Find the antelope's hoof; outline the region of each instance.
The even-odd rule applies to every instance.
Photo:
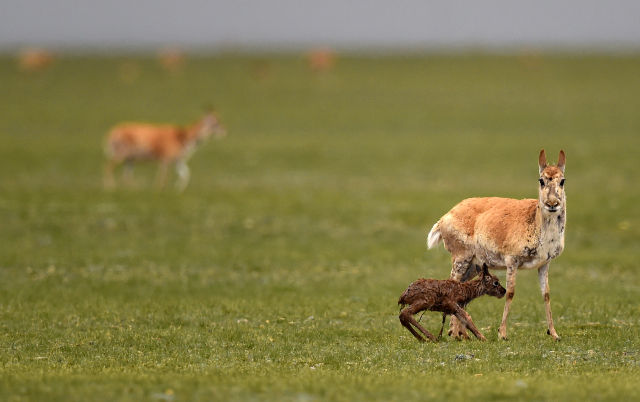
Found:
[[[547,333],[548,335],[552,336],[552,338],[556,341],[560,341],[560,338],[554,330],[553,334],[548,328]]]
[[[453,339],[459,340],[470,339],[468,335],[469,334],[467,334],[463,332],[459,332],[455,333],[454,331],[450,330],[449,332],[449,336],[453,336],[455,338]]]

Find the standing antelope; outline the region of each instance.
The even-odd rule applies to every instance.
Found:
[[[115,183],[113,175],[114,170],[119,164],[125,163],[125,173],[130,176],[133,163],[140,160],[157,160],[159,164],[156,180],[157,185],[161,187],[164,185],[169,164],[174,164],[178,176],[177,187],[181,191],[187,186],[190,176],[190,172],[187,161],[194,151],[196,147],[213,134],[215,138],[221,138],[225,136],[226,132],[214,112],[209,112],[194,124],[188,127],[181,127],[173,125],[158,125],[142,123],[122,123],[111,129],[107,137],[105,149],[107,160],[105,168],[105,187],[113,187]]]
[[[495,197],[466,199],[455,206],[434,225],[428,236],[428,247],[433,248],[441,239],[452,256],[451,278],[464,282],[474,276],[473,264],[486,264],[493,269],[506,269],[507,295],[498,337],[507,339],[506,324],[515,289],[517,268],[530,269],[537,268],[540,287],[544,299],[548,329],[547,333],[557,340],[559,339],[553,323],[550,305],[548,274],[550,261],[562,253],[564,246],[564,233],[566,218],[566,199],[564,188],[565,152],[560,150],[557,166],[547,165],[544,148],[539,155],[539,192],[538,199],[527,199],[519,200]],[[458,337],[467,337],[466,331],[453,316],[449,334]]]

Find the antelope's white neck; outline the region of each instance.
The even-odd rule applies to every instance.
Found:
[[[538,212],[541,218],[540,225],[540,230],[538,246],[538,253],[541,259],[549,260],[558,256],[563,251],[564,245],[564,234],[566,219],[566,211],[563,207],[563,209],[553,213],[546,211],[543,208],[539,207]]]

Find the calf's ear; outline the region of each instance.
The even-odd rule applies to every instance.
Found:
[[[489,275],[488,268],[487,264],[485,263],[484,263],[482,268],[482,272],[483,276],[485,276]]]

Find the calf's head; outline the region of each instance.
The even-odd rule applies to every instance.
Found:
[[[480,280],[482,283],[487,295],[494,296],[498,298],[502,298],[506,293],[506,289],[503,287],[501,285],[498,278],[490,273],[489,272],[486,264],[484,264],[480,273]]]

